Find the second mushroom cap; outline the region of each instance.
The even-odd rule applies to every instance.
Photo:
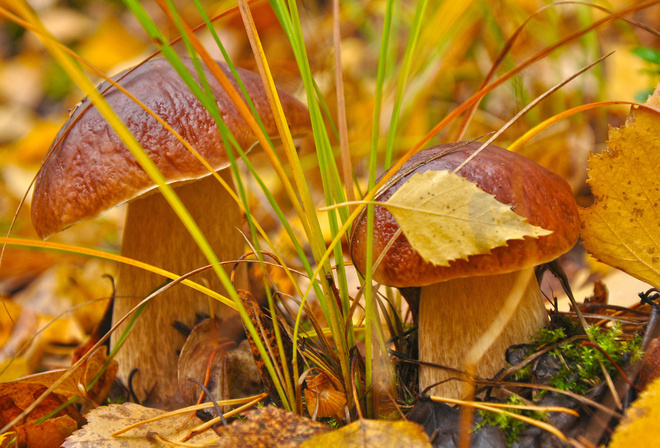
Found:
[[[524,157],[493,145],[489,145],[457,173],[492,195],[500,202],[511,206],[513,211],[526,219],[530,224],[552,231],[551,235],[521,240],[509,240],[507,246],[495,248],[488,254],[470,256],[468,260],[453,260],[448,267],[436,266],[423,260],[409,243],[405,235],[399,236],[393,243],[380,264],[373,272],[373,278],[384,285],[398,287],[423,286],[455,278],[511,272],[550,261],[574,246],[579,234],[579,216],[571,189],[567,182],[557,175]],[[380,202],[385,202],[415,173],[429,171],[454,170],[482,145],[478,142],[439,145],[423,150],[412,156],[395,175],[375,199]],[[400,228],[391,213],[383,206],[375,206],[373,251],[375,260]],[[364,212],[356,221],[351,240],[351,255],[358,270],[364,273],[366,269],[365,258],[366,216]]]

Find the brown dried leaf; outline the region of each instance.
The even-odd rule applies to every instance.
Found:
[[[74,419],[67,415],[48,419],[42,423],[27,423],[17,428],[17,442],[19,447],[24,446],[28,448],[52,448],[59,447],[69,435],[78,429],[79,425]]]
[[[235,423],[229,426],[222,428],[218,431],[221,436],[219,446],[226,448],[263,448],[267,447],[288,448],[299,447],[301,442],[315,435],[327,432],[330,428],[322,424],[275,407],[270,406],[255,410],[247,414],[247,420]]]
[[[101,403],[106,397],[114,381],[117,368],[117,363],[112,361],[101,377],[89,392],[84,392],[86,387],[99,373],[107,361],[106,347],[101,347],[91,355],[89,359],[78,368],[53,391],[62,395],[69,399],[75,396],[82,396],[90,399],[97,403]],[[30,375],[15,381],[14,383],[37,384],[49,387],[65,373],[68,369],[59,369],[38,374]]]
[[[209,381],[206,386],[217,401],[230,398],[240,398],[256,394],[261,391],[261,383],[259,373],[251,353],[249,345],[243,343],[236,347],[234,341],[228,340],[222,333],[222,323],[217,319],[209,319],[202,321],[194,327],[187,339],[181,351],[178,362],[178,373],[179,387],[184,401],[190,405],[197,403],[201,392],[200,387],[188,378],[194,378],[203,383],[208,374]]]
[[[67,401],[66,397],[52,393],[27,416],[20,420],[13,428],[14,434],[17,438],[17,447],[30,447],[44,448],[59,447],[67,436],[77,429],[84,421],[83,417],[71,406],[65,408],[49,419],[42,423],[37,423],[38,420],[60,407]],[[0,384],[0,426],[4,426],[17,417],[30,405],[47,390],[46,386],[39,384],[13,382]],[[8,443],[12,438],[5,438],[3,442]]]

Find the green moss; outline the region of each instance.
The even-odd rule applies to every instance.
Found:
[[[549,353],[562,363],[562,368],[550,379],[549,384],[554,387],[564,390],[569,390],[581,394],[585,394],[593,387],[601,383],[603,379],[600,365],[601,361],[610,375],[617,376],[616,366],[600,351],[590,346],[582,346],[581,342],[564,343]],[[589,327],[587,331],[591,340],[595,342],[617,365],[623,364],[624,355],[629,354],[633,362],[641,357],[641,337],[637,336],[631,339],[622,334],[620,325],[616,324],[610,328]]]
[[[550,386],[580,394],[584,394],[604,380],[600,361],[614,378],[618,373],[615,367],[600,350],[588,345],[583,346],[584,339],[561,343],[579,332],[578,328],[569,325],[561,328],[539,330],[528,349],[528,356],[546,347],[559,344],[547,353],[559,362],[560,368],[548,381]],[[641,334],[633,337],[624,334],[619,324],[606,328],[592,326],[587,329],[589,339],[597,344],[616,363],[621,366],[626,358],[631,362],[635,362],[641,358]],[[519,439],[521,433],[528,425],[510,416],[480,410],[482,421],[476,426],[494,425],[499,427],[504,433],[507,443],[510,445]],[[532,380],[532,362],[514,374],[512,380],[518,382],[527,382]],[[546,414],[535,412],[510,410],[510,412],[526,415],[534,419],[544,420]],[[511,404],[521,404],[520,397],[514,396],[507,402]],[[537,400],[546,394],[544,390],[534,395]]]
[[[559,328],[555,329],[540,329],[529,348],[528,355],[533,354],[538,350],[551,345],[560,344],[548,353],[562,366],[557,373],[550,378],[549,385],[556,388],[584,394],[603,381],[600,361],[612,376],[617,376],[617,369],[604,354],[594,347],[581,345],[585,341],[560,342],[577,333],[572,328]],[[624,363],[624,356],[628,356],[631,363],[641,358],[641,336],[629,337],[623,333],[618,323],[609,328],[605,328],[592,326],[587,329],[589,339],[595,342],[616,364],[620,365]],[[513,378],[516,381],[530,381],[532,373],[529,365],[516,373]]]
[[[499,427],[503,431],[506,441],[509,446],[518,441],[521,434],[527,427],[526,423],[509,415],[487,411],[477,411],[481,417],[481,421],[475,426],[475,431],[484,426],[491,425]],[[547,413],[543,412],[528,411],[513,409],[505,409],[511,413],[526,416],[541,421],[545,421]],[[507,401],[508,404],[516,405],[525,404],[520,397],[516,395],[511,395]]]

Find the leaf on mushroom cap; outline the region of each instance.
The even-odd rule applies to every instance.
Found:
[[[39,237],[44,238],[78,222],[95,217],[113,207],[129,201],[156,187],[121,140],[91,103],[89,99],[85,99],[72,114],[57,135],[37,176],[32,204],[32,220]],[[229,161],[220,132],[212,117],[165,59],[149,61],[126,73],[113,77],[117,82],[166,122],[185,140],[216,170],[228,167]],[[107,102],[126,125],[169,182],[187,181],[211,174],[180,141],[139,105],[112,86],[104,95]],[[213,92],[223,120],[241,147],[246,151],[257,142],[248,125],[239,115],[229,97],[208,69],[204,67],[206,78]],[[277,129],[261,79],[257,74],[238,68],[239,75],[262,120],[268,135],[277,135]],[[306,107],[290,95],[279,91],[284,111],[293,135],[300,135],[310,128],[309,114]],[[227,66],[219,62],[220,67],[238,91],[238,86]],[[184,64],[191,73],[196,73],[191,60],[183,59]],[[98,88],[102,91],[111,85],[106,82]]]
[[[480,189],[494,196],[497,201],[510,207],[513,212],[526,219],[529,224],[553,232],[536,238],[528,237],[508,241],[506,246],[495,247],[487,254],[469,255],[467,259],[456,259],[449,262],[449,266],[437,266],[426,261],[411,245],[405,235],[401,235],[392,243],[386,255],[373,273],[373,278],[383,284],[396,287],[423,286],[456,278],[489,275],[512,272],[552,260],[572,247],[578,239],[579,231],[578,211],[570,187],[566,181],[548,170],[519,155],[489,144],[484,150],[460,170],[457,174],[475,184]],[[408,181],[415,172],[436,171],[453,171],[480,147],[482,143],[470,143],[448,144],[431,147],[417,153],[403,166],[390,183],[375,199],[380,202],[385,202]],[[391,213],[384,206],[375,206],[373,249],[375,261],[399,230],[399,224]],[[365,273],[366,233],[366,213],[356,219],[351,240],[351,255],[358,270]],[[448,244],[457,244],[453,239]]]
[[[530,224],[525,218],[513,212],[510,205],[500,203],[494,196],[483,191],[470,181],[448,171],[428,171],[421,173],[416,173],[386,201],[388,209],[396,219],[413,249],[417,251],[425,261],[437,266],[449,266],[451,261],[459,259],[467,260],[469,255],[487,254],[494,248],[507,245],[507,241],[527,237],[536,238],[553,232]]]

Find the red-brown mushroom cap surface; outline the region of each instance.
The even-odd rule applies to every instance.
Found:
[[[456,278],[490,275],[511,272],[550,261],[569,250],[577,241],[579,234],[579,219],[577,207],[570,187],[565,180],[548,170],[522,156],[493,145],[489,145],[457,173],[497,199],[501,203],[510,205],[515,213],[526,218],[528,223],[553,231],[549,235],[536,238],[526,237],[521,240],[508,240],[507,245],[492,249],[490,253],[470,256],[466,260],[462,259],[451,261],[449,266],[437,266],[427,262],[415,251],[403,233],[396,239],[373,274],[374,280],[385,285],[396,287],[424,286]],[[416,172],[454,170],[482,145],[478,142],[439,145],[420,151],[407,161],[382,193],[377,196],[376,201],[384,202],[391,196]],[[373,249],[375,261],[400,227],[392,214],[383,206],[375,206]],[[356,268],[361,272],[365,273],[366,233],[366,214],[362,213],[356,221],[351,240],[351,255]]]
[[[76,223],[96,216],[111,208],[141,195],[156,187],[124,144],[89,100],[85,99],[75,110],[57,135],[36,178],[32,204],[32,220],[39,237],[44,238]],[[227,167],[229,163],[220,132],[214,120],[166,60],[160,59],[149,61],[130,71],[118,75],[112,78],[166,122],[187,141],[217,170]],[[139,105],[105,81],[99,88],[101,92],[110,87],[104,94],[105,99],[142,146],[168,181],[172,183],[204,177],[210,173],[180,141]],[[229,97],[208,69],[204,67],[206,78],[210,85],[224,121],[242,148],[247,150],[256,143],[256,139],[245,121],[240,117]],[[269,135],[277,135],[277,130],[261,79],[257,74],[239,68],[239,74],[260,116]],[[301,134],[310,127],[307,107],[285,92],[279,91],[283,107],[293,135]],[[227,66],[219,62],[220,67],[238,91],[238,86]],[[184,64],[191,73],[196,73],[191,60],[184,59]]]

